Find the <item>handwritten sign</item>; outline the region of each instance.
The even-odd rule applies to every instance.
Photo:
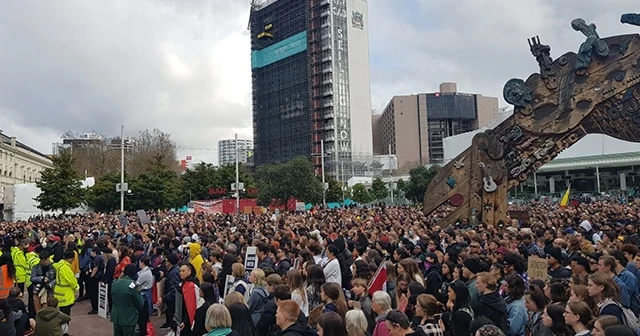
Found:
[[[528,277],[530,280],[539,279],[545,281],[547,280],[547,269],[548,267],[547,260],[539,257],[531,256],[528,261]]]

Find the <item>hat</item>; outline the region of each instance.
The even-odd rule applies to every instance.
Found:
[[[587,271],[591,270],[590,269],[590,264],[588,260],[584,257],[579,255],[572,258],[572,261],[574,261],[579,265],[583,267]]]
[[[178,256],[174,253],[171,254],[167,256],[167,259],[172,265],[176,265],[178,262]]]
[[[563,258],[564,260],[561,249],[556,247],[552,247],[554,248],[550,248],[547,252],[547,256],[550,256],[554,258],[559,262],[562,262]]]
[[[50,236],[49,239],[50,241],[55,242],[59,242],[61,241],[60,237],[56,236]]]
[[[191,239],[193,242],[197,242],[199,240],[199,236],[197,234],[193,234],[191,237]]]
[[[579,226],[580,226],[580,228],[587,232],[592,230],[592,226],[589,221],[585,220],[581,222]]]
[[[144,246],[137,244],[135,245],[134,245],[133,249],[134,253],[136,251],[144,251]]]
[[[105,247],[101,249],[101,251],[102,253],[111,254],[113,251],[107,247]]]
[[[135,265],[131,264],[130,264],[126,266],[125,267],[123,273],[130,278],[134,280],[137,279],[137,270]]]
[[[480,259],[476,258],[469,258],[465,260],[464,259],[463,265],[470,271],[475,274],[480,273],[483,271],[483,267],[482,262]]]
[[[387,243],[389,242],[389,237],[386,235],[381,235],[379,238],[380,241]]]
[[[571,228],[566,228],[564,232],[567,234],[573,234],[576,232]]]

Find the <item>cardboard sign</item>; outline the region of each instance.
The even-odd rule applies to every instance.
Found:
[[[103,283],[104,282],[99,282],[99,286],[98,309],[98,315],[103,318],[107,319],[108,307],[108,297],[107,292],[108,294],[107,284]]]
[[[248,246],[247,249],[245,257],[244,264],[246,271],[247,274],[250,274],[252,270],[256,268],[257,266],[257,248],[254,246]]]
[[[296,202],[296,211],[301,212],[305,211],[305,203],[303,202]]]
[[[528,262],[528,278],[531,280],[539,279],[545,281],[547,280],[547,274],[548,264],[546,259],[534,256],[530,256]]]
[[[223,298],[225,298],[226,297],[233,286],[235,279],[232,275],[227,275],[226,278],[225,282],[225,286],[223,294]]]

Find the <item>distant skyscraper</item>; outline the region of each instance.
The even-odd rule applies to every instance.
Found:
[[[286,161],[298,156],[310,156],[319,175],[321,162],[321,140],[324,140],[326,173],[344,181],[348,179],[352,170],[348,167],[355,161],[372,156],[371,103],[369,67],[368,12],[367,0],[270,0],[255,2],[250,16],[252,77],[253,83],[253,111],[255,158],[255,165]]]
[[[218,141],[218,163],[220,166],[224,165],[235,164],[236,156],[236,143],[235,139],[226,139]],[[251,157],[253,153],[253,149],[252,140],[239,139],[237,140],[238,150],[238,157],[239,163],[247,163]]]

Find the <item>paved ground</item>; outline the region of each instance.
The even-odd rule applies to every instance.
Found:
[[[91,310],[90,301],[86,300],[87,301],[77,302],[72,308],[72,319],[69,332],[70,336],[109,336],[113,335],[112,322],[97,315],[86,315]],[[156,328],[156,332],[158,336],[163,336],[167,334],[167,330],[160,330],[159,327],[165,322],[165,315],[152,317],[152,321]]]

